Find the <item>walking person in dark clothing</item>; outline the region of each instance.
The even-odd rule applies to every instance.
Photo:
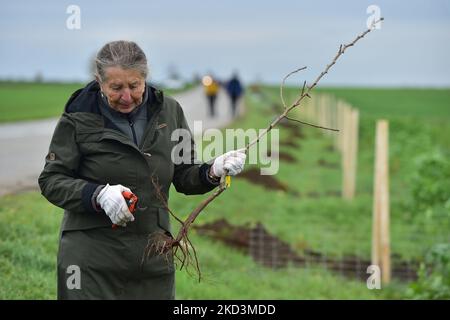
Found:
[[[237,104],[239,99],[243,93],[243,88],[241,83],[237,75],[237,73],[235,73],[226,85],[226,89],[228,94],[230,98],[232,114],[233,117],[237,116],[236,115]]]

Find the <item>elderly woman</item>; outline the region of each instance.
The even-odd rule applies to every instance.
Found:
[[[127,41],[116,41],[107,44],[99,51],[96,60],[96,79],[72,94],[66,105],[52,138],[44,168],[38,180],[42,193],[51,203],[64,209],[57,262],[58,299],[173,299],[175,294],[173,261],[167,261],[165,257],[153,255],[141,265],[141,259],[148,241],[148,235],[155,232],[164,232],[170,236],[169,216],[156,194],[151,178],[156,178],[164,195],[168,198],[169,187],[173,183],[177,191],[186,194],[203,194],[215,188],[222,174],[237,175],[243,168],[246,154],[233,150],[215,159],[212,164],[204,163],[200,165],[195,161],[194,148],[188,148],[190,155],[180,163],[171,158],[172,150],[179,142],[171,140],[171,133],[177,129],[189,129],[182,109],[176,101],[146,83],[148,70],[146,56],[137,44]],[[140,210],[134,215],[130,212],[123,195],[124,190],[138,195]],[[191,136],[189,146],[194,146]],[[112,228],[113,223],[119,227]]]

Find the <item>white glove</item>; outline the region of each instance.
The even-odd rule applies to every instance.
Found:
[[[119,225],[125,227],[127,222],[134,221],[134,217],[129,210],[125,199],[122,194],[123,191],[127,191],[131,192],[131,190],[121,185],[112,185],[107,184],[100,192],[96,199],[100,206],[110,218],[113,224]]]
[[[228,175],[233,176],[239,174],[243,170],[246,158],[245,149],[241,149],[234,151],[230,151],[216,158],[212,166],[211,170],[213,175],[217,177],[221,177],[224,173],[225,169],[228,170]]]

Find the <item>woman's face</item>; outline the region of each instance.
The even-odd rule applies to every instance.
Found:
[[[145,80],[142,76],[139,71],[128,69],[123,69],[120,67],[109,67],[105,69],[105,81],[101,82],[97,79],[99,81],[102,91],[106,97],[110,105],[113,109],[122,113],[128,113],[134,110],[137,106],[141,104],[143,98],[143,94],[145,90]]]

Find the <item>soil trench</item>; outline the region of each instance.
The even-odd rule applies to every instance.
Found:
[[[272,175],[261,175],[259,169],[255,168],[251,168],[242,172],[235,177],[238,179],[245,179],[254,184],[260,185],[269,190],[280,190],[285,192],[289,192],[289,188],[286,184],[279,181]]]
[[[261,175],[259,169],[255,168],[251,168],[246,170],[245,170],[235,177],[235,179],[244,179],[253,184],[261,186],[268,190],[273,191],[282,191],[288,193],[288,194],[301,199],[302,194],[296,190],[289,187],[287,184],[280,181],[273,175]],[[304,194],[303,195],[308,198],[319,198],[323,196],[332,197],[341,197],[341,192],[338,190],[326,190],[320,193],[315,191],[311,191]]]
[[[321,267],[350,278],[356,278],[365,282],[370,275],[367,272],[367,267],[372,264],[369,260],[355,255],[345,255],[341,257],[334,257],[309,248],[304,248],[301,254],[297,252],[286,242],[269,233],[260,222],[255,227],[241,226],[236,226],[229,224],[224,218],[213,222],[199,226],[193,226],[198,234],[206,236],[218,240],[251,256],[260,265],[274,269],[284,268],[290,265],[303,268],[312,267]],[[391,275],[393,279],[404,281],[416,280],[417,276],[418,263],[409,261],[401,260],[393,254]]]

